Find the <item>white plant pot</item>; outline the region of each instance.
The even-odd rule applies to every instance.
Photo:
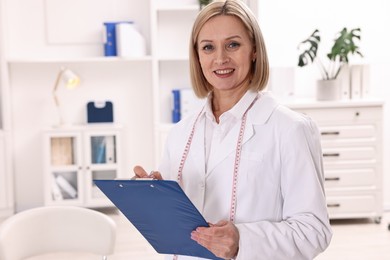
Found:
[[[336,80],[318,80],[317,83],[317,90],[316,94],[317,100],[323,101],[328,100],[337,100],[341,99],[341,86],[340,81]]]

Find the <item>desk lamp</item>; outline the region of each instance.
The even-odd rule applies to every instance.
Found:
[[[57,93],[58,90],[61,82],[64,82],[66,89],[72,89],[76,88],[79,84],[80,82],[80,78],[71,70],[67,68],[61,67],[61,68],[57,76],[54,87],[52,92],[54,101],[57,108],[58,113],[59,117],[59,126],[65,125],[64,124],[64,122],[63,118],[59,99]]]

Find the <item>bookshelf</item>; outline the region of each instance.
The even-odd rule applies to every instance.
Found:
[[[122,158],[121,143],[123,128],[120,126],[107,124],[103,124],[98,126],[81,126],[56,129],[49,129],[45,130],[43,135],[44,141],[44,161],[45,169],[44,173],[45,183],[45,205],[72,205],[88,207],[103,207],[112,206],[112,204],[96,186],[92,181],[100,179],[113,179],[122,177],[123,173],[121,156]]]

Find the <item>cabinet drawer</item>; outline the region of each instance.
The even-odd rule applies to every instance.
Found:
[[[376,149],[373,147],[324,147],[323,150],[323,155],[324,163],[331,161],[353,160],[375,160],[376,158]]]
[[[363,138],[375,138],[376,134],[375,127],[374,125],[357,125],[355,126],[319,126],[322,141],[323,140],[337,140],[342,139]]]
[[[379,214],[380,209],[377,204],[379,201],[375,194],[369,195],[368,193],[367,195],[345,196],[336,197],[330,196],[327,199],[327,205],[328,211],[330,218],[349,217],[362,217],[373,216]]]
[[[325,189],[336,189],[341,188],[339,189],[350,188],[370,188],[374,189],[378,185],[377,180],[378,179],[377,174],[374,168],[368,168],[364,169],[356,169],[334,170],[329,170],[325,169]]]
[[[373,122],[381,120],[382,116],[382,111],[380,107],[366,107],[362,108],[360,107],[338,108],[332,108],[330,107],[325,109],[318,108],[318,109],[313,108],[311,109],[294,109],[295,111],[300,112],[307,115],[315,121],[319,123],[322,122],[335,122],[352,123],[356,123]]]

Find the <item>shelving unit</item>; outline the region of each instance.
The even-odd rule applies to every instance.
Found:
[[[14,210],[13,182],[11,162],[11,141],[10,143],[11,136],[10,127],[9,104],[10,100],[8,98],[8,72],[6,59],[5,55],[6,51],[5,44],[5,21],[4,17],[5,11],[5,4],[0,0],[0,217],[5,217],[13,214]]]
[[[44,147],[45,205],[74,205],[88,207],[99,207],[112,206],[112,204],[97,187],[92,180],[105,179],[115,179],[123,176],[123,170],[121,166],[122,152],[121,146],[122,142],[122,127],[106,124],[99,126],[94,126],[76,127],[60,129],[52,129],[44,131]]]

